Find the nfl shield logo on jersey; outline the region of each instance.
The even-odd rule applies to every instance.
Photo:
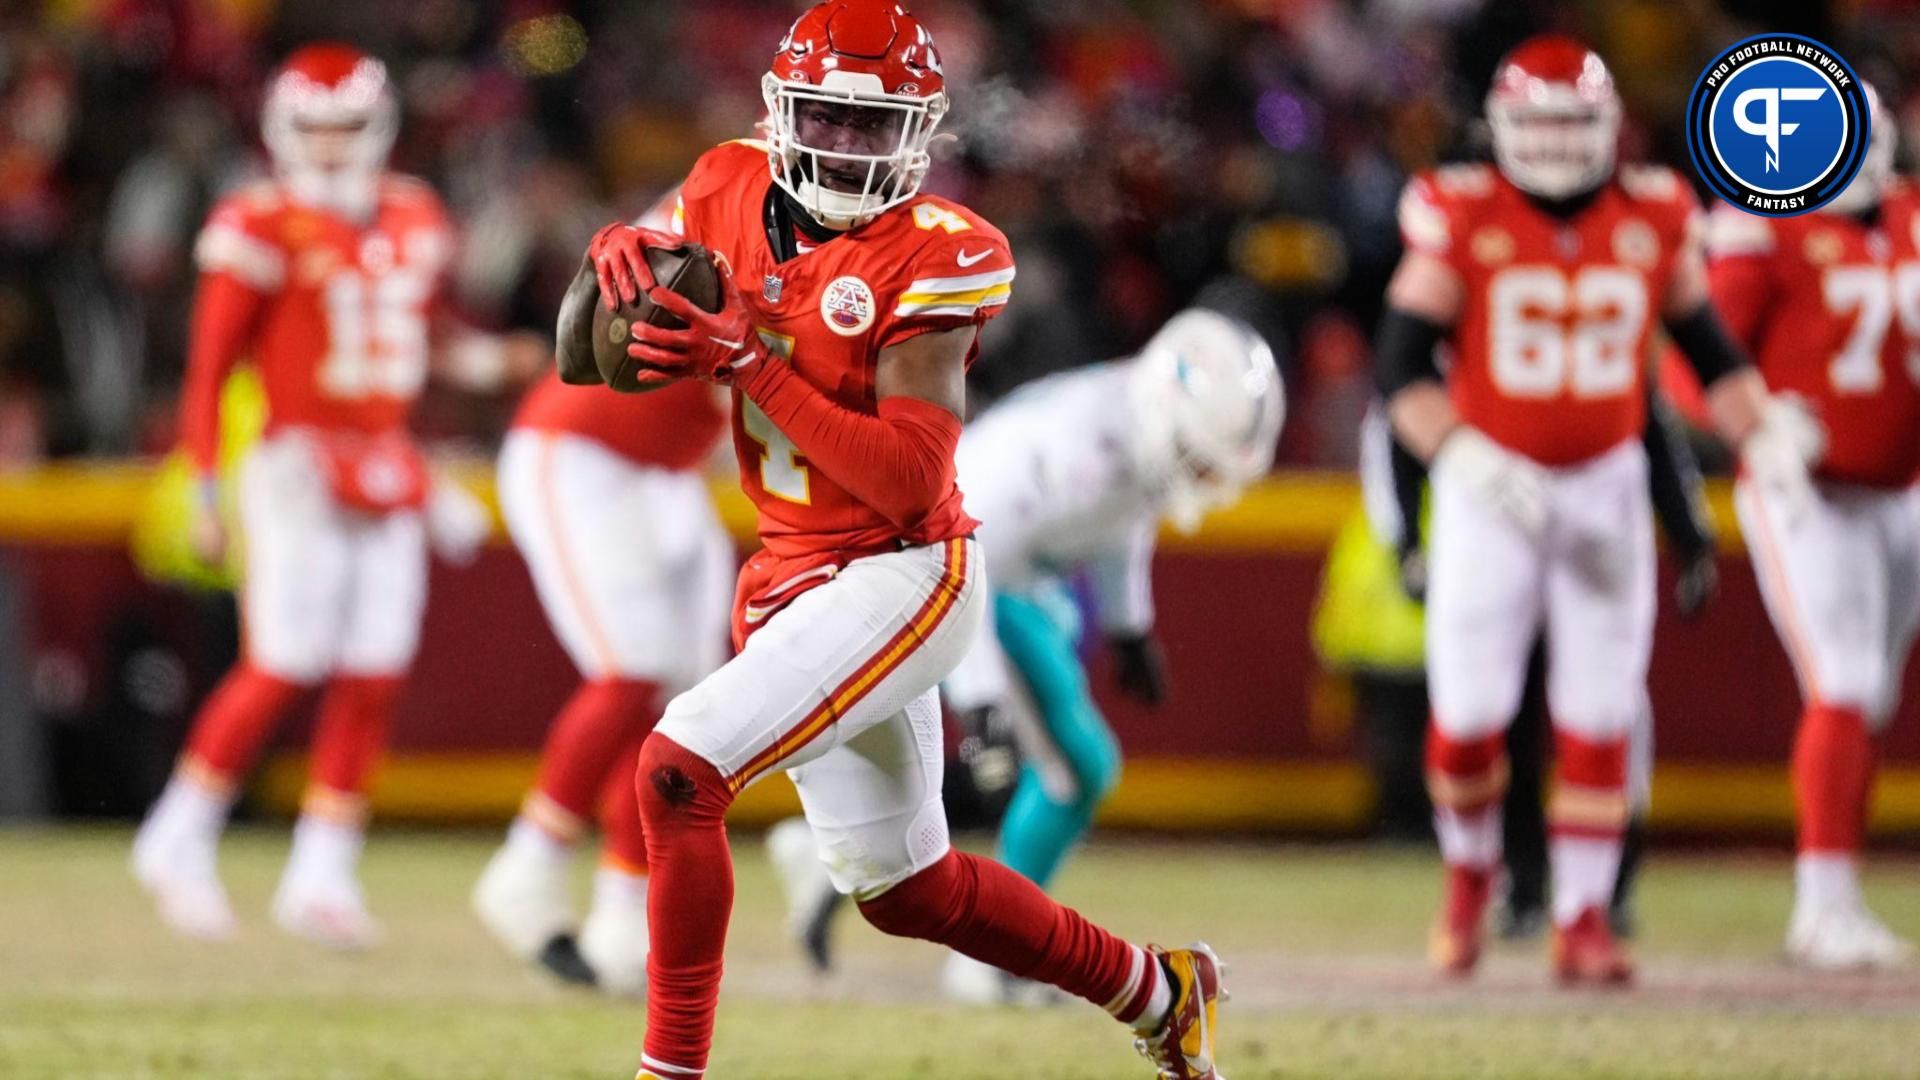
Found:
[[[876,308],[874,294],[866,282],[857,276],[848,275],[833,279],[823,292],[821,302],[821,315],[828,328],[837,334],[844,336],[853,336],[867,329],[875,320]]]
[[[778,303],[781,298],[783,290],[783,279],[777,274],[766,274],[763,279],[763,299],[769,303]]]

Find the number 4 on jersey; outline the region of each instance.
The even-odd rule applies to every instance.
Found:
[[[759,475],[762,486],[768,493],[786,501],[804,505],[811,502],[809,469],[799,463],[800,453],[792,442],[755,403],[742,395],[739,402],[742,426],[746,434],[762,448]],[[794,338],[763,329],[758,331],[762,340],[775,355],[790,361]]]

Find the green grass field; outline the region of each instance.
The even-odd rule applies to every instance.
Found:
[[[1420,954],[1438,876],[1430,853],[1356,848],[1111,842],[1094,845],[1065,875],[1062,896],[1124,933],[1166,942],[1206,936],[1232,964],[1235,998],[1223,1015],[1222,1069],[1229,1078],[1605,1077],[1920,1077],[1920,975],[1816,977],[1793,972],[1776,959],[1790,884],[1786,860],[1655,855],[1643,892],[1643,987],[1628,993],[1563,993],[1547,981],[1541,946],[1503,948],[1473,986],[1442,986],[1425,973]],[[632,1076],[642,1028],[639,1007],[562,989],[504,958],[467,912],[466,894],[494,839],[493,834],[404,832],[377,834],[365,866],[370,895],[391,936],[384,949],[358,958],[324,954],[273,933],[263,914],[287,839],[283,829],[239,830],[226,847],[224,865],[249,933],[232,947],[193,946],[166,935],[125,873],[125,830],[0,830],[0,1078],[167,1077],[518,1078]],[[941,958],[932,946],[887,940],[850,917],[841,926],[844,962],[830,979],[810,977],[780,932],[780,900],[756,843],[738,844],[739,899],[712,1071],[715,1080],[795,1078],[1123,1080],[1151,1075],[1119,1029],[1088,1006],[1066,1005],[1032,1012],[964,1010],[942,1004],[934,990]],[[1872,900],[1895,927],[1920,932],[1920,868],[1907,861],[1875,871]]]

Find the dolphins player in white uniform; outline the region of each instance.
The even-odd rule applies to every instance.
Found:
[[[1082,625],[1071,582],[1084,572],[1095,621],[1110,653],[1119,690],[1152,705],[1165,695],[1160,655],[1151,635],[1153,615],[1149,570],[1160,520],[1191,532],[1208,510],[1229,504],[1272,464],[1284,411],[1281,381],[1269,346],[1249,325],[1210,310],[1193,307],[1173,317],[1135,357],[1056,374],[1025,386],[969,424],[955,457],[968,513],[975,518],[995,604],[971,651],[942,687],[948,706],[965,724],[976,781],[991,788],[991,773],[1013,779],[1010,740],[1022,759],[999,839],[998,858],[1042,886],[1048,885],[1120,775],[1120,749],[1091,695],[1078,647]],[[829,890],[804,830],[782,825],[769,840],[793,905],[793,928],[824,967]],[[1017,987],[1002,972],[955,953],[945,979],[951,996],[981,1003],[1012,1001]]]

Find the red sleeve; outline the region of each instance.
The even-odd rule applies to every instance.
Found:
[[[954,456],[961,430],[957,417],[937,405],[911,397],[891,397],[880,400],[877,415],[870,416],[836,404],[794,372],[786,362],[770,357],[742,390],[810,461],[853,495],[900,527],[911,527],[926,517],[955,486]]]
[[[1458,211],[1455,200],[1449,197],[1447,187],[1471,187],[1481,181],[1477,166],[1454,167],[1444,175],[1436,172],[1421,173],[1410,180],[1403,191],[1397,209],[1397,219],[1403,244],[1408,251],[1418,252],[1439,259],[1458,270],[1461,255],[1456,218]]]
[[[1709,285],[1712,302],[1731,335],[1751,353],[1758,353],[1769,313],[1775,302],[1774,260],[1779,257],[1779,239],[1771,222],[1728,206],[1718,208],[1707,216],[1705,233],[1709,258]]]
[[[182,408],[182,440],[194,467],[204,477],[214,475],[218,464],[220,398],[223,384],[250,342],[265,296],[229,272],[211,271],[200,274],[193,309]]]

